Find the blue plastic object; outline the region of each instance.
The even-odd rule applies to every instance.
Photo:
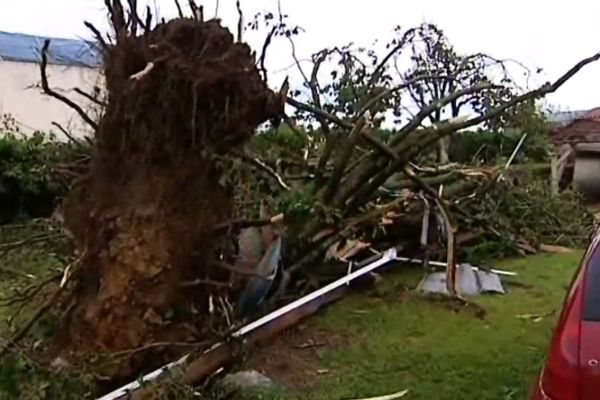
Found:
[[[236,304],[236,318],[243,319],[251,317],[259,308],[263,304],[271,290],[277,274],[280,273],[282,248],[282,238],[279,237],[269,245],[255,271],[261,277],[250,277]]]

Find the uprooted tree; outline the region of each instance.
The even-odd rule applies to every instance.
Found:
[[[416,84],[441,78],[426,70],[394,75],[393,59],[411,48],[416,29],[398,35],[381,59],[373,52],[347,46],[322,50],[314,55],[312,69],[307,73],[296,59],[305,86],[292,97],[285,83],[277,94],[267,88],[263,62],[274,34],[293,39],[296,29],[287,29],[283,17],[273,25],[257,61],[248,46],[238,41],[216,20],[203,21],[202,10],[191,2],[193,15],[154,25],[151,14],[142,19],[133,0],[125,8],[119,0],[106,0],[114,35],[110,41],[89,24],[104,55],[106,86],[105,109],[99,121],[94,121],[75,103],[50,88],[45,72],[47,42],[43,51],[42,82],[45,92],[74,107],[95,130],[94,147],[89,170],[62,205],[66,226],[75,238],[78,258],[67,270],[54,302],[69,312],[54,349],[72,359],[92,353],[128,352],[112,370],[104,373],[112,378],[125,378],[160,364],[182,350],[152,344],[196,342],[208,336],[213,328],[214,301],[224,303],[236,288],[228,283],[236,274],[236,234],[244,227],[268,226],[280,218],[272,218],[277,211],[285,212],[285,274],[295,280],[327,255],[335,259],[350,239],[366,244],[347,250],[343,260],[368,246],[375,250],[400,243],[408,249],[417,245],[423,209],[437,209],[449,240],[446,250],[449,261],[455,258],[456,215],[469,224],[490,231],[484,217],[469,214],[454,198],[497,181],[499,171],[448,170],[446,165],[432,168],[416,165],[419,158],[455,132],[498,118],[518,105],[553,92],[586,65],[600,58],[600,54],[581,61],[558,80],[528,92],[499,98],[495,95],[507,82],[484,79],[457,83],[458,76],[444,76],[447,93],[424,102],[414,115],[405,115],[403,101]],[[285,121],[301,153],[259,153],[257,142],[245,147],[259,124],[271,119]],[[496,98],[475,113],[440,121],[440,109],[471,99]],[[268,192],[260,219],[249,218],[241,193]],[[389,110],[399,117],[400,128],[391,135],[381,135],[378,128]],[[260,188],[249,186],[243,175],[248,165],[263,176]],[[440,195],[438,185],[448,178],[457,183]],[[327,82],[320,82],[325,65],[336,65]],[[305,130],[299,122],[318,122],[317,130]],[[292,117],[283,112],[285,102],[296,111]],[[402,183],[390,191],[388,184],[392,178]]]
[[[426,68],[402,73],[392,60],[404,52],[414,55],[412,40],[428,27],[420,27],[399,33],[399,37],[389,43],[387,53],[381,58],[367,50],[367,61],[360,57],[366,51],[349,47],[325,49],[313,55],[313,69],[307,73],[297,61],[310,99],[306,103],[290,97],[287,103],[296,109],[300,118],[311,118],[320,124],[319,137],[324,143],[317,142],[306,158],[317,160],[306,169],[313,174],[305,184],[315,196],[308,223],[302,224],[300,237],[309,238],[311,251],[292,268],[301,268],[314,262],[332,245],[355,235],[361,223],[372,228],[392,209],[408,218],[411,214],[405,206],[416,207],[413,200],[402,205],[402,189],[414,190],[410,197],[420,190],[447,210],[443,214],[454,214],[470,223],[476,223],[489,231],[485,218],[467,213],[455,196],[468,198],[474,188],[489,189],[485,181],[496,182],[501,170],[489,170],[488,180],[457,179],[459,184],[445,188],[443,202],[437,194],[440,184],[456,182],[457,171],[439,168],[437,177],[426,179],[426,175],[435,175],[435,169],[419,167],[418,162],[434,149],[439,140],[465,129],[499,121],[512,115],[513,111],[556,90],[586,65],[599,59],[598,54],[581,61],[556,81],[523,93],[516,93],[514,83],[501,73],[497,82],[483,72],[489,60],[504,72],[503,62],[481,54],[466,57],[454,71]],[[417,87],[428,83],[455,87],[444,96],[418,97],[416,114],[405,116],[406,96]],[[382,137],[377,129],[388,110],[399,118],[400,127],[390,137]],[[332,73],[333,79],[324,85],[317,78],[326,60],[338,61],[341,71]],[[441,110],[453,108],[452,117],[441,121]],[[395,194],[388,191],[390,180],[400,181]],[[397,223],[404,229],[409,225],[406,221]],[[446,225],[455,224],[447,218]],[[474,67],[469,62],[482,63]],[[469,76],[466,80],[462,75],[463,71]],[[470,175],[481,177],[481,172]],[[463,178],[470,176],[467,170]]]
[[[221,157],[246,142],[260,123],[280,114],[283,104],[261,79],[248,46],[238,42],[217,20],[203,21],[195,8],[195,18],[179,18],[152,28],[139,17],[134,6],[127,10],[117,1],[106,2],[114,31],[114,41],[108,44],[99,33],[97,39],[104,55],[107,102],[103,116],[95,126],[95,147],[87,176],[70,194],[63,205],[65,224],[74,237],[79,254],[69,273],[71,284],[73,308],[60,341],[77,353],[103,352],[138,348],[152,342],[189,342],[208,334],[209,324],[202,320],[208,308],[208,294],[204,285],[184,287],[183,283],[200,277],[224,282],[226,274],[212,264],[220,259],[214,230],[217,224],[227,221],[232,213],[234,189],[220,179],[225,167]],[[145,364],[143,356],[118,366],[115,376],[129,376]],[[42,51],[46,58],[49,42]]]

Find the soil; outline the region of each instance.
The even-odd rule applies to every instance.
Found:
[[[248,362],[244,365],[244,369],[256,370],[264,374],[287,389],[304,391],[315,386],[321,378],[327,376],[330,372],[323,366],[322,359],[323,352],[342,348],[350,342],[349,338],[340,333],[332,332],[316,326],[308,321],[285,332],[279,336],[269,345],[254,349]]]

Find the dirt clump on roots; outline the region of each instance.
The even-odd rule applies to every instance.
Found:
[[[218,256],[214,226],[231,218],[233,205],[233,188],[221,179],[225,168],[219,157],[248,140],[257,126],[280,112],[282,104],[261,78],[249,46],[235,42],[231,33],[216,20],[175,19],[137,36],[119,13],[113,10],[114,44],[105,46],[105,77],[108,96],[106,110],[98,125],[90,171],[83,182],[68,196],[63,205],[66,226],[74,235],[81,260],[73,272],[74,295],[73,306],[59,339],[64,353],[72,357],[94,354],[125,354],[111,371],[105,372],[115,383],[156,367],[189,349],[151,346],[156,343],[197,341],[206,337],[210,322],[208,297],[223,294],[223,287],[204,285],[183,288],[182,282],[203,279],[227,281],[228,272],[215,268],[211,262]]]

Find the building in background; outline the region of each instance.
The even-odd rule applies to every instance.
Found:
[[[570,120],[559,123],[552,129],[552,138],[558,149],[558,179],[565,184],[572,183],[588,197],[594,200],[600,200],[600,107],[575,115]]]
[[[42,93],[40,85],[40,73],[41,49],[46,38],[37,36],[3,32],[0,31],[0,115],[8,115],[15,119],[22,132],[29,133],[36,131],[53,131],[61,135],[51,123],[56,122],[78,137],[90,132],[89,128],[74,111],[61,102]],[[72,99],[93,114],[93,103],[84,97],[74,92],[73,88],[79,88],[91,94],[95,87],[102,87],[101,57],[92,43],[81,40],[51,38],[48,56],[48,79],[51,87]]]

